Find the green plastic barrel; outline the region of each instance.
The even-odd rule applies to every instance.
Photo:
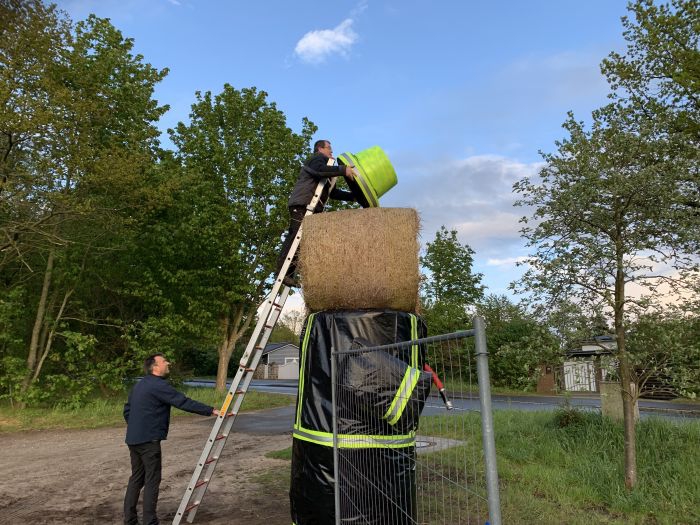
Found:
[[[364,207],[379,207],[379,198],[397,184],[397,175],[390,161],[382,149],[377,145],[356,153],[344,153],[338,156],[338,162],[354,168],[355,181],[348,181],[348,185],[359,203]]]

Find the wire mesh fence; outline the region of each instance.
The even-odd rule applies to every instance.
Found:
[[[476,321],[474,330],[379,347],[363,347],[361,341],[332,353],[334,462],[336,523],[383,525],[420,524],[500,524],[500,515],[487,360],[483,327]]]

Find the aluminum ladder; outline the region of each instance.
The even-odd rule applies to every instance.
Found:
[[[262,305],[260,316],[240,361],[239,367],[221,407],[219,416],[217,417],[174,518],[173,525],[179,525],[184,517],[188,523],[192,523],[211,479],[232,427],[268,340],[279,318],[282,309],[289,295],[290,288],[281,283],[298,248],[302,233],[301,225],[290,248],[280,272],[276,277],[272,290]],[[330,184],[329,193],[333,188],[337,178],[329,178],[318,183],[312,201],[307,205],[305,216],[312,214],[319,201],[325,185]]]

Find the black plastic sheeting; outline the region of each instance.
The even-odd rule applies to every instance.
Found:
[[[307,321],[301,335],[302,346],[309,329],[297,403],[299,417],[295,424],[306,430],[332,433],[331,350],[357,349],[412,340],[412,317],[416,327],[415,338],[426,337],[426,328],[421,318],[409,313],[383,310],[379,311],[333,311],[314,314],[311,325]],[[411,347],[379,352],[362,352],[339,356],[337,372],[339,384],[337,415],[339,434],[392,436],[411,432],[417,427],[419,415],[429,391],[431,378],[429,374],[421,372],[411,400],[397,421],[391,425],[384,416],[410,364],[421,370],[425,361],[425,349],[419,346],[417,350],[417,363],[412,363]],[[343,524],[368,523],[374,525],[414,523],[416,513],[415,474],[415,446],[398,448],[341,448],[341,464],[351,464],[353,468],[341,478],[341,520]],[[293,444],[290,497],[292,520],[296,525],[323,525],[335,523],[333,448],[295,438]],[[382,498],[367,496],[378,493],[386,495]]]

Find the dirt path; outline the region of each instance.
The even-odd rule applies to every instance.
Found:
[[[0,524],[109,524],[122,522],[122,502],[130,471],[128,449],[124,443],[124,427],[91,430],[26,432],[0,435]],[[254,435],[237,433],[229,438],[205,498],[205,503],[195,519],[195,524],[262,525],[289,524],[290,518],[287,494],[264,494],[261,485],[250,481],[251,477],[275,469],[289,469],[289,462],[266,458],[266,452],[283,449],[291,445],[291,435]],[[163,442],[163,477],[158,508],[161,523],[167,524],[171,522],[213,423],[211,418],[185,417],[172,420],[168,441]]]

